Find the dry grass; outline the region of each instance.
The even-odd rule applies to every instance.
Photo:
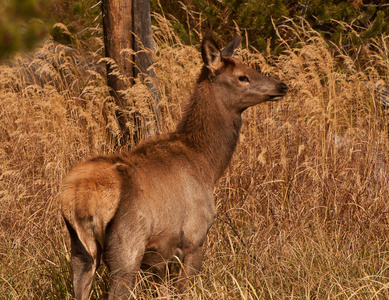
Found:
[[[184,298],[191,299],[389,299],[389,229],[388,225],[389,199],[389,162],[388,117],[375,100],[374,87],[389,73],[389,63],[379,44],[387,45],[389,37],[382,37],[373,50],[365,54],[363,67],[357,66],[352,59],[341,51],[331,50],[317,33],[293,25],[278,29],[301,43],[299,49],[289,49],[276,63],[253,51],[241,50],[238,54],[245,62],[266,74],[280,78],[290,86],[291,92],[280,102],[261,105],[245,112],[241,140],[230,166],[215,191],[219,215],[208,237],[204,266],[195,284]],[[48,42],[31,57],[20,56],[9,66],[0,66],[0,294],[9,299],[71,299],[71,278],[69,266],[69,239],[58,209],[58,194],[60,181],[73,164],[94,155],[113,151],[106,134],[107,128],[117,131],[107,87],[98,67],[90,68],[99,58]],[[155,56],[163,131],[173,129],[188,98],[201,65],[200,54],[195,47],[184,46],[169,28],[165,20],[155,17],[160,21],[154,30],[157,47]],[[141,112],[148,100],[144,85],[139,83],[127,92]],[[92,298],[99,298],[107,288],[108,277],[103,267],[96,279]],[[135,293],[139,299],[148,299],[152,293],[147,274],[143,274]]]

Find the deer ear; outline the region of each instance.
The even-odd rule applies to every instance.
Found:
[[[205,37],[202,42],[201,49],[203,62],[211,71],[212,72],[221,68],[222,66],[221,52],[218,46],[214,40],[210,37]]]
[[[239,35],[236,35],[234,39],[222,50],[221,51],[222,56],[224,56],[231,57],[234,53],[236,49],[240,46],[242,39],[243,38]]]

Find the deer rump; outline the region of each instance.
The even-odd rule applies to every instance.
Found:
[[[205,38],[202,43],[203,68],[185,114],[174,132],[146,140],[130,152],[96,157],[75,166],[64,180],[62,190],[62,213],[71,237],[71,264],[75,299],[88,299],[94,274],[102,258],[112,274],[108,299],[124,298],[131,294],[136,274],[140,268],[151,268],[159,280],[165,280],[167,263],[174,258],[180,262],[175,282],[178,291],[182,292],[201,268],[203,245],[208,231],[214,220],[216,213],[213,191],[216,182],[227,167],[237,143],[242,120],[241,113],[247,108],[265,101],[278,100],[287,92],[286,84],[265,76],[245,66],[231,55],[239,45],[242,38],[238,36],[221,51],[212,38]]]

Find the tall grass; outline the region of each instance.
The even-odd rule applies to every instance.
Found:
[[[277,60],[252,50],[242,49],[236,54],[246,63],[267,75],[279,78],[288,84],[290,92],[283,100],[254,107],[245,112],[241,139],[230,166],[215,191],[219,215],[208,236],[202,272],[184,298],[193,299],[388,299],[389,295],[389,248],[388,244],[389,170],[388,115],[378,104],[374,90],[376,84],[385,81],[389,70],[388,60],[384,50],[389,38],[384,36],[364,57],[363,66],[334,45],[329,46],[316,31],[292,23],[279,28],[280,40],[287,50]],[[69,239],[58,208],[59,184],[72,165],[94,155],[113,151],[112,143],[107,140],[107,130],[118,130],[114,117],[114,110],[98,57],[48,42],[31,56],[20,55],[7,65],[0,66],[0,291],[6,299],[71,299],[72,284],[69,263]],[[159,127],[162,131],[173,130],[187,101],[202,63],[197,47],[183,45],[162,17],[155,15],[156,65],[161,113],[163,117]],[[148,274],[141,274],[135,294],[138,299],[149,299],[154,292]],[[100,298],[107,289],[108,275],[104,265],[96,276],[92,298]],[[138,109],[144,107],[145,86],[140,81],[127,92]],[[299,48],[287,47],[292,39],[300,41]]]

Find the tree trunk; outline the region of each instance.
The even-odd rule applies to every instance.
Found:
[[[154,101],[151,106],[154,116],[154,120],[155,126],[158,132],[158,126],[160,119],[160,115],[158,107],[158,97],[156,85],[155,83],[156,75],[153,65],[152,53],[153,47],[153,40],[151,27],[150,0],[134,0],[134,23],[133,21],[135,35],[139,38],[134,41],[134,49],[136,52],[136,64],[139,69],[135,69],[134,74],[136,76],[141,76],[144,81],[150,90]]]
[[[154,113],[154,123],[158,125],[159,114],[157,106],[158,103],[156,87],[154,81],[156,76],[154,71],[151,67],[153,63],[152,55],[153,43],[151,28],[150,5],[149,0],[102,0],[103,28],[104,32],[105,56],[111,59],[107,64],[107,79],[111,95],[115,102],[117,108],[115,112],[121,133],[120,137],[115,139],[119,147],[132,141],[137,144],[142,136],[147,135],[149,128],[143,128],[141,120],[143,117],[136,113],[129,114],[128,104],[122,92],[131,87],[134,82],[133,78],[140,76],[142,81],[148,86],[155,102],[149,105]],[[136,128],[135,132],[130,132],[129,127],[129,122],[133,122]]]

